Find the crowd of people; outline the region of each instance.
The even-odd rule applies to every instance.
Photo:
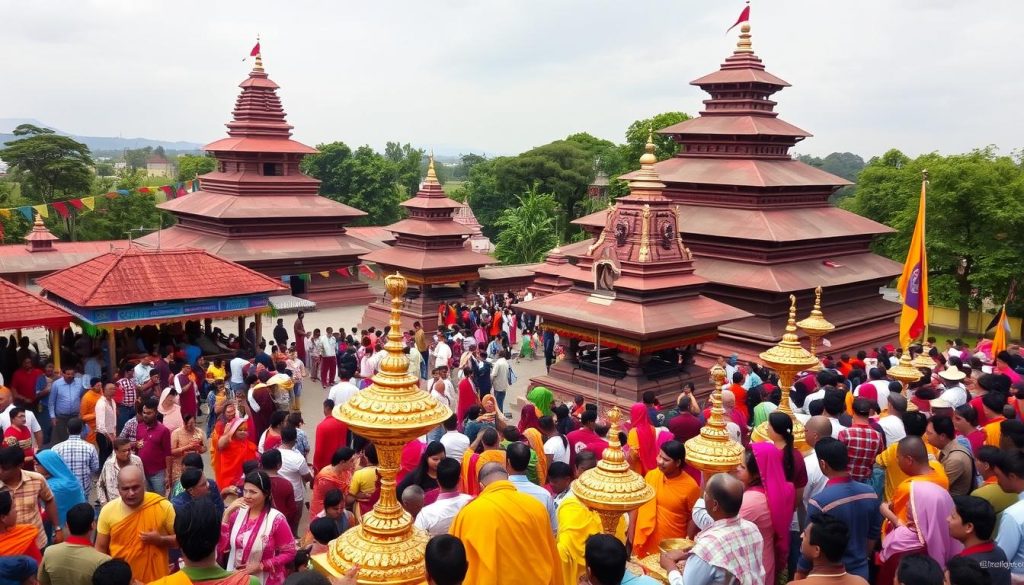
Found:
[[[671,585],[809,583],[935,585],[1004,585],[1024,579],[1024,419],[1024,359],[1015,345],[994,355],[985,341],[970,349],[957,339],[940,349],[933,339],[905,350],[932,358],[907,390],[887,375],[904,351],[890,346],[824,359],[821,371],[802,373],[792,385],[789,406],[804,429],[802,452],[792,418],[778,409],[782,391],[773,372],[731,356],[720,361],[728,377],[721,393],[728,434],[745,449],[735,470],[706,477],[687,462],[685,443],[698,435],[710,416],[710,403],[689,384],[667,405],[645,392],[616,437],[596,404],[534,386],[514,417],[504,412],[517,361],[543,354],[552,364],[560,352],[556,338],[512,307],[519,298],[510,293],[439,307],[437,322],[402,332],[411,375],[453,414],[446,422],[403,448],[396,495],[417,526],[432,536],[425,552],[428,583],[644,585],[655,582],[638,561],[654,558]],[[380,366],[389,329],[306,329],[300,312],[290,333],[279,318],[269,345],[252,326],[226,355],[209,356],[186,349],[195,339],[186,332],[137,332],[136,339],[154,339],[161,351],[142,351],[112,374],[81,359],[59,372],[30,349],[0,395],[0,580],[64,585],[210,582],[216,585],[316,585],[323,576],[308,570],[310,556],[326,551],[331,541],[360,522],[381,495],[376,448],[332,415],[337,407],[367,386]],[[654,490],[655,498],[621,519],[615,534],[602,534],[602,520],[572,493],[571,482],[600,461],[612,441],[620,443],[627,462]],[[308,437],[297,401],[311,381],[321,382],[323,417]],[[689,538],[693,546],[663,552],[665,540]],[[768,441],[752,442],[752,431],[763,424]],[[336,584],[358,579],[358,566]],[[73,337],[70,345],[97,354]]]

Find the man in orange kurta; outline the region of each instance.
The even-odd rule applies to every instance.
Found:
[[[480,469],[478,480],[483,490],[460,511],[451,525],[450,533],[460,539],[465,546],[469,569],[464,582],[469,584],[508,585],[563,585],[561,562],[548,513],[543,504],[532,496],[518,491],[508,478],[504,465],[490,462]]]
[[[154,493],[145,491],[145,477],[141,468],[131,466],[121,469],[118,478],[118,489],[120,497],[109,502],[102,508],[97,523],[96,549],[101,552],[124,560],[131,566],[133,579],[146,584],[168,575],[168,549],[175,547],[177,543],[173,528],[175,514],[173,506],[167,499]]]
[[[667,475],[662,471],[660,467],[649,471],[644,479],[655,491],[655,497],[639,508],[636,515],[633,552],[640,558],[659,552],[658,546],[661,540],[669,538],[686,538],[688,524],[693,509],[701,494],[701,490],[692,477],[677,466]]]
[[[943,471],[936,471],[930,464],[924,442],[918,437],[910,436],[903,439],[898,443],[897,454],[897,462],[900,469],[908,477],[895,488],[889,508],[902,523],[906,523],[912,483],[916,481],[926,481],[934,483],[947,491],[949,487],[949,480]]]
[[[80,417],[83,423],[88,426],[89,432],[85,440],[95,446],[97,445],[96,434],[96,405],[98,401],[102,396],[102,384],[98,383],[89,388],[82,396],[80,403]]]
[[[897,454],[899,442],[895,442],[888,445],[886,449],[876,457],[875,465],[884,471],[884,482],[883,501],[892,501],[896,488],[909,477],[899,466],[899,458]],[[945,473],[941,463],[937,462],[938,454],[938,449],[929,444],[925,443],[925,447],[929,456],[928,464],[932,471],[940,476],[945,478]]]
[[[506,459],[505,451],[498,446],[490,447],[485,446],[485,450],[478,454],[472,451],[468,451],[463,455],[461,484],[463,493],[470,495],[475,495],[479,494],[482,487],[478,481],[478,475],[483,466],[489,463],[497,463],[504,466]]]

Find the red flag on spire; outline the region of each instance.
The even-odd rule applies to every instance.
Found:
[[[749,21],[750,9],[749,3],[743,10],[734,24],[726,31],[727,33],[740,24]]]
[[[256,56],[261,53],[260,52],[260,43],[258,40],[257,42],[252,48],[250,53],[250,57],[252,57]]]

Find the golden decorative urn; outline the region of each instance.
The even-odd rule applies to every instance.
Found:
[[[586,507],[597,513],[601,520],[603,532],[614,536],[618,523],[624,513],[637,509],[652,499],[655,495],[653,488],[645,482],[644,478],[631,469],[624,456],[619,439],[619,423],[622,417],[621,412],[617,407],[613,407],[606,415],[611,426],[608,433],[609,443],[596,467],[586,471],[571,484],[571,490]]]
[[[796,323],[797,326],[806,333],[810,341],[810,353],[817,358],[817,345],[821,338],[830,333],[835,329],[835,325],[825,319],[821,307],[822,288],[819,285],[815,290],[815,301],[812,311],[808,317]],[[821,371],[823,367],[819,358],[818,364],[808,369],[814,371]]]
[[[781,393],[781,398],[778,410],[788,415],[793,422],[794,445],[796,449],[802,452],[807,450],[804,427],[796,418],[790,406],[789,396],[794,377],[797,373],[820,365],[820,361],[810,352],[801,345],[796,334],[797,329],[795,321],[796,306],[796,296],[790,295],[789,317],[782,340],[775,346],[760,354],[760,359],[778,374]],[[752,432],[753,441],[769,441],[769,422],[765,421]]]
[[[385,278],[385,287],[391,299],[390,329],[385,347],[387,354],[381,361],[379,373],[374,376],[372,385],[356,394],[343,404],[336,406],[333,415],[347,424],[352,431],[373,442],[378,454],[381,486],[379,499],[372,511],[364,516],[361,524],[350,529],[330,543],[328,552],[312,556],[312,563],[317,570],[330,576],[340,576],[353,565],[359,565],[358,584],[414,585],[425,581],[424,554],[428,534],[414,527],[412,518],[401,506],[396,497],[396,478],[404,445],[431,430],[451,416],[452,412],[419,388],[416,377],[408,374],[408,358],[404,355],[401,328],[401,308],[407,288],[407,280],[397,273]]]
[[[935,361],[926,353],[927,349],[926,349],[914,357],[911,361],[912,367],[920,369],[927,369],[931,371],[935,369],[936,365]]]
[[[887,374],[902,384],[903,388],[903,393],[909,400],[909,394],[908,389],[910,383],[914,383],[920,380],[923,376],[922,372],[914,365],[909,355],[909,351],[905,350],[900,359],[898,365],[887,370]]]
[[[714,365],[710,371],[713,388],[711,395],[711,405],[710,416],[707,422],[701,429],[699,435],[690,439],[685,443],[686,461],[702,472],[704,485],[714,474],[733,471],[742,461],[745,447],[731,439],[727,431],[721,397],[722,388],[726,378],[726,372],[720,365]]]

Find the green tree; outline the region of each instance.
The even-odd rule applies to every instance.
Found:
[[[103,177],[108,177],[115,176],[116,172],[112,163],[106,162],[98,162],[95,167],[95,175]]]
[[[355,221],[356,225],[370,225],[383,226],[397,221],[401,216],[400,202],[404,199],[405,187],[398,185],[398,173],[394,162],[377,153],[368,146],[363,146],[354,151],[341,141],[316,146],[320,153],[305,157],[301,164],[301,171],[321,180],[320,193],[324,196],[367,212],[367,216]]]
[[[19,139],[6,143],[7,148],[0,150],[0,157],[11,165],[13,173],[22,184],[24,195],[41,203],[50,203],[57,199],[80,195],[88,191],[93,177],[92,167],[93,163],[87,146],[69,137],[55,134],[53,130],[22,123],[13,132]]]
[[[127,167],[132,170],[143,169],[146,167],[146,160],[153,151],[152,147],[147,146],[139,149],[126,149],[124,152],[124,159]]]
[[[469,177],[469,173],[474,166],[487,160],[485,156],[469,153],[460,156],[460,164],[453,169],[452,179],[466,181]]]
[[[468,180],[464,185],[466,192],[466,201],[473,210],[478,220],[481,224],[483,233],[492,239],[496,236],[495,225],[503,210],[508,209],[510,196],[499,190],[498,181],[495,168],[498,164],[505,160],[505,156],[480,162],[470,167]]]
[[[876,250],[900,263],[905,260],[917,215],[922,171],[927,169],[930,177],[926,215],[926,241],[929,269],[929,291],[932,304],[957,306],[959,313],[959,328],[962,334],[967,331],[969,310],[980,308],[985,300],[1001,304],[1006,296],[1011,282],[1020,276],[1019,261],[1024,255],[1024,242],[1017,235],[1024,231],[1024,167],[1012,157],[998,155],[993,147],[947,156],[931,153],[912,159],[895,149],[871,160],[860,174],[854,195],[842,201],[843,207],[895,228],[897,233],[877,239]]]
[[[410,144],[402,144],[395,142],[387,142],[385,147],[384,158],[392,164],[397,183],[404,191],[404,199],[416,195],[421,178],[425,176],[427,164],[424,160],[424,150],[412,148]]]
[[[797,159],[805,163],[855,183],[866,164],[861,156],[847,152],[834,152],[823,158],[806,155],[797,155]],[[829,198],[834,203],[853,194],[854,190],[853,185],[840,188]]]
[[[656,148],[655,153],[659,161],[673,157],[679,151],[679,146],[671,137],[657,133],[658,131],[690,119],[688,114],[681,112],[665,112],[646,119],[636,120],[628,127],[625,134],[626,144],[622,157],[623,163],[627,165],[629,171],[638,167],[640,158],[643,154],[649,134],[653,129],[653,138]]]
[[[21,242],[27,234],[31,226],[29,222],[18,212],[12,210],[9,215],[0,215],[0,244],[9,244]],[[6,209],[19,207],[29,203],[20,195],[20,184],[11,180],[0,180],[0,208]]]
[[[190,181],[201,175],[211,172],[216,169],[217,165],[216,159],[208,155],[191,155],[185,154],[177,157],[177,166],[178,170],[177,181],[182,182]]]
[[[559,243],[555,219],[559,213],[558,203],[553,195],[538,193],[538,184],[534,184],[522,195],[516,197],[517,206],[503,211],[495,226],[500,230],[495,247],[495,255],[498,260],[505,264],[535,263],[543,260],[546,253]]]
[[[155,197],[135,192],[139,187],[147,185],[149,178],[142,169],[123,173],[116,182],[105,189],[127,189],[131,191],[130,196],[110,199],[103,197],[96,197],[95,209],[77,217],[73,215],[77,238],[83,241],[110,240],[120,240],[139,237],[157,229],[169,227],[175,224],[174,216],[157,208]],[[55,222],[50,228],[56,236],[66,235],[65,223]],[[48,223],[55,219],[52,213]]]
[[[569,223],[571,213],[573,218],[580,211],[579,204],[586,196],[587,187],[594,177],[593,161],[588,153],[576,143],[560,140],[530,150],[513,158],[496,159],[495,170],[499,196],[503,203],[502,210],[515,206],[515,194],[527,192],[536,182],[538,191],[551,194],[559,205],[560,215],[555,219],[559,240],[565,240],[576,228]]]

